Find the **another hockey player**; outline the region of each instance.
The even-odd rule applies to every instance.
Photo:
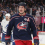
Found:
[[[14,26],[13,35],[13,36],[15,43],[15,45],[32,45],[32,42],[31,33],[33,33],[33,36],[34,38],[37,37],[36,27],[34,19],[31,15],[25,13],[26,9],[26,3],[22,2],[20,2],[18,6],[19,10],[19,13],[14,15],[11,19],[8,26],[7,31],[7,35],[5,36],[5,40],[6,40],[10,39],[11,31]]]
[[[2,45],[5,45],[5,37],[7,30],[8,25],[10,20],[10,14],[8,12],[5,16],[5,20],[4,18],[1,23],[2,29]]]

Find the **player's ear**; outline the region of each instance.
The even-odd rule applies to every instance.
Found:
[[[25,10],[26,12],[26,7]]]

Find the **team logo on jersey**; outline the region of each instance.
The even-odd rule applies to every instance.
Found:
[[[25,21],[30,22],[30,19],[28,18],[24,18]]]
[[[17,28],[20,30],[26,30],[28,25],[28,23],[26,22],[21,22],[17,24]]]

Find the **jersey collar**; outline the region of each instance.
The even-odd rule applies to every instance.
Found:
[[[26,14],[22,16],[24,16],[27,14],[25,13]],[[19,15],[21,16],[20,13]]]

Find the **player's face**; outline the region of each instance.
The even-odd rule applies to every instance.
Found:
[[[10,17],[6,16],[6,20],[10,19],[8,18]]]
[[[23,6],[19,6],[19,13],[22,14],[25,12],[25,7]]]

